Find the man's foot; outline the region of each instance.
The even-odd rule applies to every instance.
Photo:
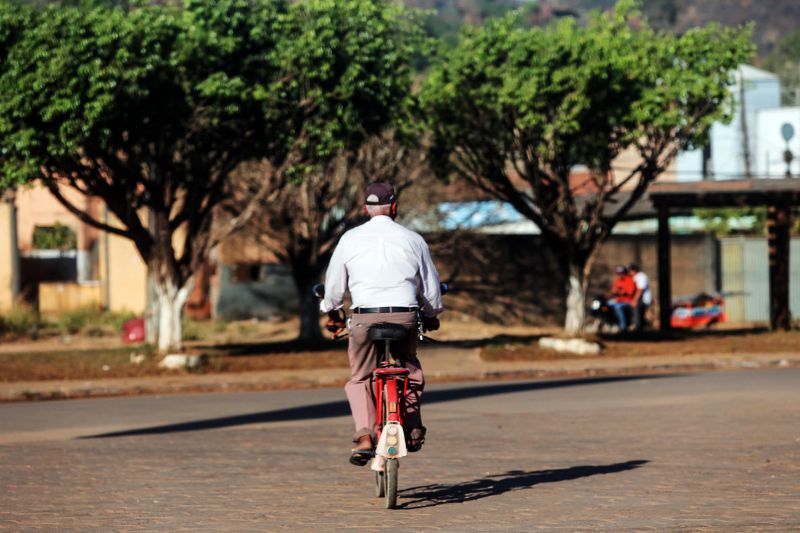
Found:
[[[370,435],[363,435],[357,440],[356,445],[351,451],[351,455],[349,459],[350,463],[356,466],[363,466],[374,456],[373,445]]]
[[[415,452],[420,451],[425,440],[426,428],[421,426],[422,427],[413,428],[409,433],[407,440],[407,452]]]

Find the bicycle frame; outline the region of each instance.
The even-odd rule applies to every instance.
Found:
[[[396,362],[390,361],[390,340],[375,341],[376,348],[379,352],[379,366],[373,371],[376,414],[376,432],[378,437],[375,452],[375,456],[371,468],[376,471],[382,471],[384,459],[396,459],[408,455],[403,427],[403,413],[405,400],[408,390],[408,380],[409,370],[398,366]]]

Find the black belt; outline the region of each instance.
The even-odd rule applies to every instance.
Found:
[[[389,306],[387,307],[360,307],[353,309],[353,313],[357,314],[370,313],[397,313],[412,312],[417,311],[417,307],[403,307]]]

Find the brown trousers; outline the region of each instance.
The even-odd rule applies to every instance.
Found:
[[[420,401],[424,387],[424,376],[416,353],[417,341],[416,329],[417,319],[415,311],[402,313],[379,313],[355,314],[351,316],[348,354],[351,372],[351,378],[345,386],[345,390],[355,424],[356,431],[352,440],[356,441],[363,435],[370,435],[375,438],[376,415],[375,410],[375,399],[372,381],[372,374],[378,363],[376,350],[372,342],[368,340],[368,330],[371,325],[382,323],[401,324],[409,329],[409,336],[407,342],[395,344],[393,356],[406,368],[410,371],[407,396],[405,402],[404,426],[409,429],[421,426]]]

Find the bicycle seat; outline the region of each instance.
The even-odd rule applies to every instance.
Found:
[[[408,338],[409,332],[405,327],[399,324],[385,323],[379,323],[371,326],[368,331],[368,339],[372,341],[386,340],[398,342],[404,341]]]

